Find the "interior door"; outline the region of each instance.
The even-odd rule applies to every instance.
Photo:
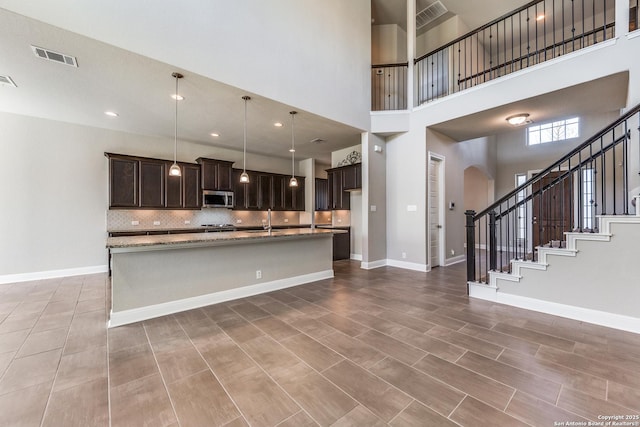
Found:
[[[564,232],[571,231],[571,195],[572,195],[570,179],[564,179],[533,198],[532,221],[533,225],[532,230],[532,236],[534,248],[541,245],[549,244],[553,240],[564,241]],[[532,187],[534,195],[541,188],[545,187],[567,171],[556,171],[549,174]]]
[[[441,200],[440,185],[441,161],[431,156],[429,162],[429,201],[430,257],[431,266],[435,267],[440,265],[440,251],[442,228],[442,219],[440,215]]]

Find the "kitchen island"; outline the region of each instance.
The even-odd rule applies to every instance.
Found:
[[[107,246],[111,255],[111,310],[109,327],[117,326],[217,303],[333,277],[332,258],[332,238],[339,230],[301,228],[265,231],[261,230],[113,237],[107,238]]]

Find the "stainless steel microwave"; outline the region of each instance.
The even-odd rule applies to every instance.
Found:
[[[203,199],[202,208],[233,208],[233,192],[229,191],[219,191],[203,190],[202,195]]]

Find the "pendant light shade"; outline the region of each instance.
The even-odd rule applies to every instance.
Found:
[[[289,183],[289,187],[298,187],[298,182],[295,176],[295,151],[294,128],[294,118],[297,113],[296,111],[290,111],[291,119],[291,127],[292,143],[290,151],[292,154],[292,176]]]
[[[169,171],[169,176],[181,176],[181,172],[180,168],[177,163],[177,135],[178,113],[178,101],[180,97],[178,94],[178,80],[184,77],[182,74],[175,72],[171,74],[175,79],[175,84],[176,88],[175,95],[175,112],[174,135],[174,162]]]
[[[243,96],[242,98],[244,101],[244,124],[243,128],[244,132],[243,145],[243,171],[240,177],[240,183],[247,184],[250,182],[249,176],[246,171],[246,155],[247,133],[246,129],[247,127],[247,101],[251,99],[249,96]]]

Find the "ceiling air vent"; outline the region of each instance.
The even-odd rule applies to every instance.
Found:
[[[38,47],[32,45],[31,47],[33,51],[36,56],[42,59],[48,60],[60,63],[74,67],[78,67],[77,61],[75,57],[46,49]]]
[[[444,5],[438,0],[420,11],[416,15],[416,29],[419,29],[427,25],[441,16],[447,13],[448,11]]]
[[[320,138],[315,138],[310,141],[310,142],[314,144],[320,144],[326,142],[324,139]]]
[[[0,84],[2,85],[6,85],[10,86],[17,87],[17,86],[13,80],[8,76],[4,76],[0,75]]]

